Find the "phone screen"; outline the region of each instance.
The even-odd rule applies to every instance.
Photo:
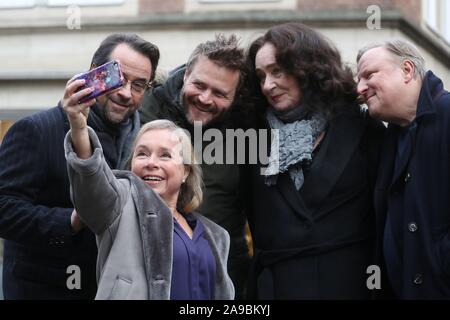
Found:
[[[85,102],[89,100],[105,94],[114,90],[124,85],[124,79],[123,75],[121,71],[119,62],[115,60],[111,61],[77,77],[77,79],[85,79],[85,84],[80,90],[84,88],[90,87],[94,88],[94,91],[88,95],[80,99],[80,103]]]

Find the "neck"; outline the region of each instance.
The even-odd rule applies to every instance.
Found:
[[[405,127],[411,124],[411,122],[415,119],[416,115],[416,109],[415,107],[413,108],[411,107],[407,109],[407,111],[403,117],[397,121],[396,122],[399,126],[404,127]]]
[[[291,109],[279,111],[279,110],[272,109],[274,114],[282,121],[286,123],[290,123],[296,121],[301,120],[307,117],[308,116],[308,112],[307,108],[303,105],[301,105]]]
[[[404,127],[408,126],[415,118],[417,113],[417,107],[421,90],[421,81],[415,81],[412,85],[412,90],[410,90],[406,96],[408,100],[406,101],[404,111],[402,116],[397,123],[399,126]]]
[[[180,216],[180,214],[177,209],[176,202],[171,202],[173,203],[167,203],[167,205],[172,213],[172,214],[174,217],[178,217],[179,214]]]

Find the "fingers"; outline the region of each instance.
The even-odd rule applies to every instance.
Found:
[[[66,85],[65,94],[67,91],[68,96],[72,95],[75,91],[80,90],[80,87],[84,85],[85,84],[85,80],[83,79],[76,79],[82,75],[82,73],[81,73],[74,75],[72,78],[67,81]]]
[[[64,93],[62,101],[63,106],[66,110],[67,107],[79,105],[81,99],[85,97],[94,91],[94,88],[83,88],[84,84],[85,84],[85,80],[81,79],[74,80],[73,78],[67,82]],[[94,98],[84,103],[88,103],[91,105],[96,102]],[[94,102],[91,101],[94,100]]]
[[[84,225],[79,216],[75,210],[74,209],[71,215],[71,225],[72,231],[73,233],[77,233],[83,229],[84,227]]]
[[[77,99],[72,99],[72,98],[68,100],[67,99],[63,105],[63,109],[70,115],[81,113],[85,115],[87,117],[89,110],[90,107],[95,104],[96,100],[95,99],[91,99],[85,102],[81,103],[78,102]]]
[[[75,75],[67,81],[66,86],[64,91],[63,100],[68,100],[69,105],[78,104],[84,98],[95,90],[92,88],[85,87],[86,82],[85,79],[79,79],[79,77],[84,74],[82,73]]]
[[[87,94],[91,93],[92,92],[92,88],[83,88],[85,84],[85,80],[84,79],[80,79],[74,80],[72,79],[67,82],[64,93],[64,98],[67,99],[78,93],[78,100]]]
[[[92,93],[95,89],[93,88],[85,88],[81,90],[73,93],[68,99],[71,105],[78,104],[82,103],[80,101],[87,96]]]

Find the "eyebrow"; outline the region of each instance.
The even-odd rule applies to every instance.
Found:
[[[146,82],[150,81],[145,78],[137,78],[130,81],[140,81]],[[124,72],[122,72],[123,76],[128,80],[130,80],[128,75]]]
[[[226,92],[226,91],[219,89],[215,88],[211,91],[215,91],[222,95],[227,96],[228,96],[231,94],[231,90],[230,92]]]
[[[150,151],[150,149],[144,144],[140,144],[136,146],[135,151],[139,149],[144,149],[148,151]],[[161,151],[165,151],[172,152],[173,150],[173,148],[160,147],[157,149],[163,150]]]
[[[225,96],[229,96],[232,92],[234,90],[232,90],[229,92],[222,90],[219,88],[212,87],[210,88],[212,92],[217,92]],[[194,78],[192,82],[194,83],[198,83],[202,85],[208,85],[205,81],[201,80],[198,78]]]
[[[357,71],[356,75],[358,79],[359,80],[361,76],[364,72],[366,72],[367,67],[365,67],[364,65],[360,68],[359,69],[357,65]]]

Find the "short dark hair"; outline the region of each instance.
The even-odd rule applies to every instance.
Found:
[[[94,54],[91,62],[91,66],[99,66],[109,61],[111,54],[116,47],[121,44],[125,44],[134,50],[142,54],[147,57],[150,61],[152,65],[152,73],[150,76],[150,82],[154,79],[160,56],[159,50],[157,46],[143,39],[137,35],[132,33],[118,33],[116,34],[110,34],[107,38],[103,40],[99,47]]]
[[[244,50],[239,47],[239,41],[236,35],[233,34],[227,37],[223,34],[217,34],[214,40],[201,43],[196,47],[190,56],[186,65],[186,71],[189,75],[197,61],[199,56],[204,56],[218,65],[225,68],[237,71],[240,73],[239,82],[236,92],[237,94],[242,87],[246,74],[246,64]]]
[[[271,27],[264,35],[256,39],[249,47],[247,57],[247,62],[249,66],[252,90],[261,96],[261,89],[255,71],[255,57],[260,48],[266,43],[270,43],[276,48],[276,62],[285,72],[296,78],[302,94],[301,102],[309,111],[320,112],[330,116],[341,107],[357,102],[356,84],[351,69],[343,65],[339,51],[324,37],[314,30],[300,23],[291,22]]]

